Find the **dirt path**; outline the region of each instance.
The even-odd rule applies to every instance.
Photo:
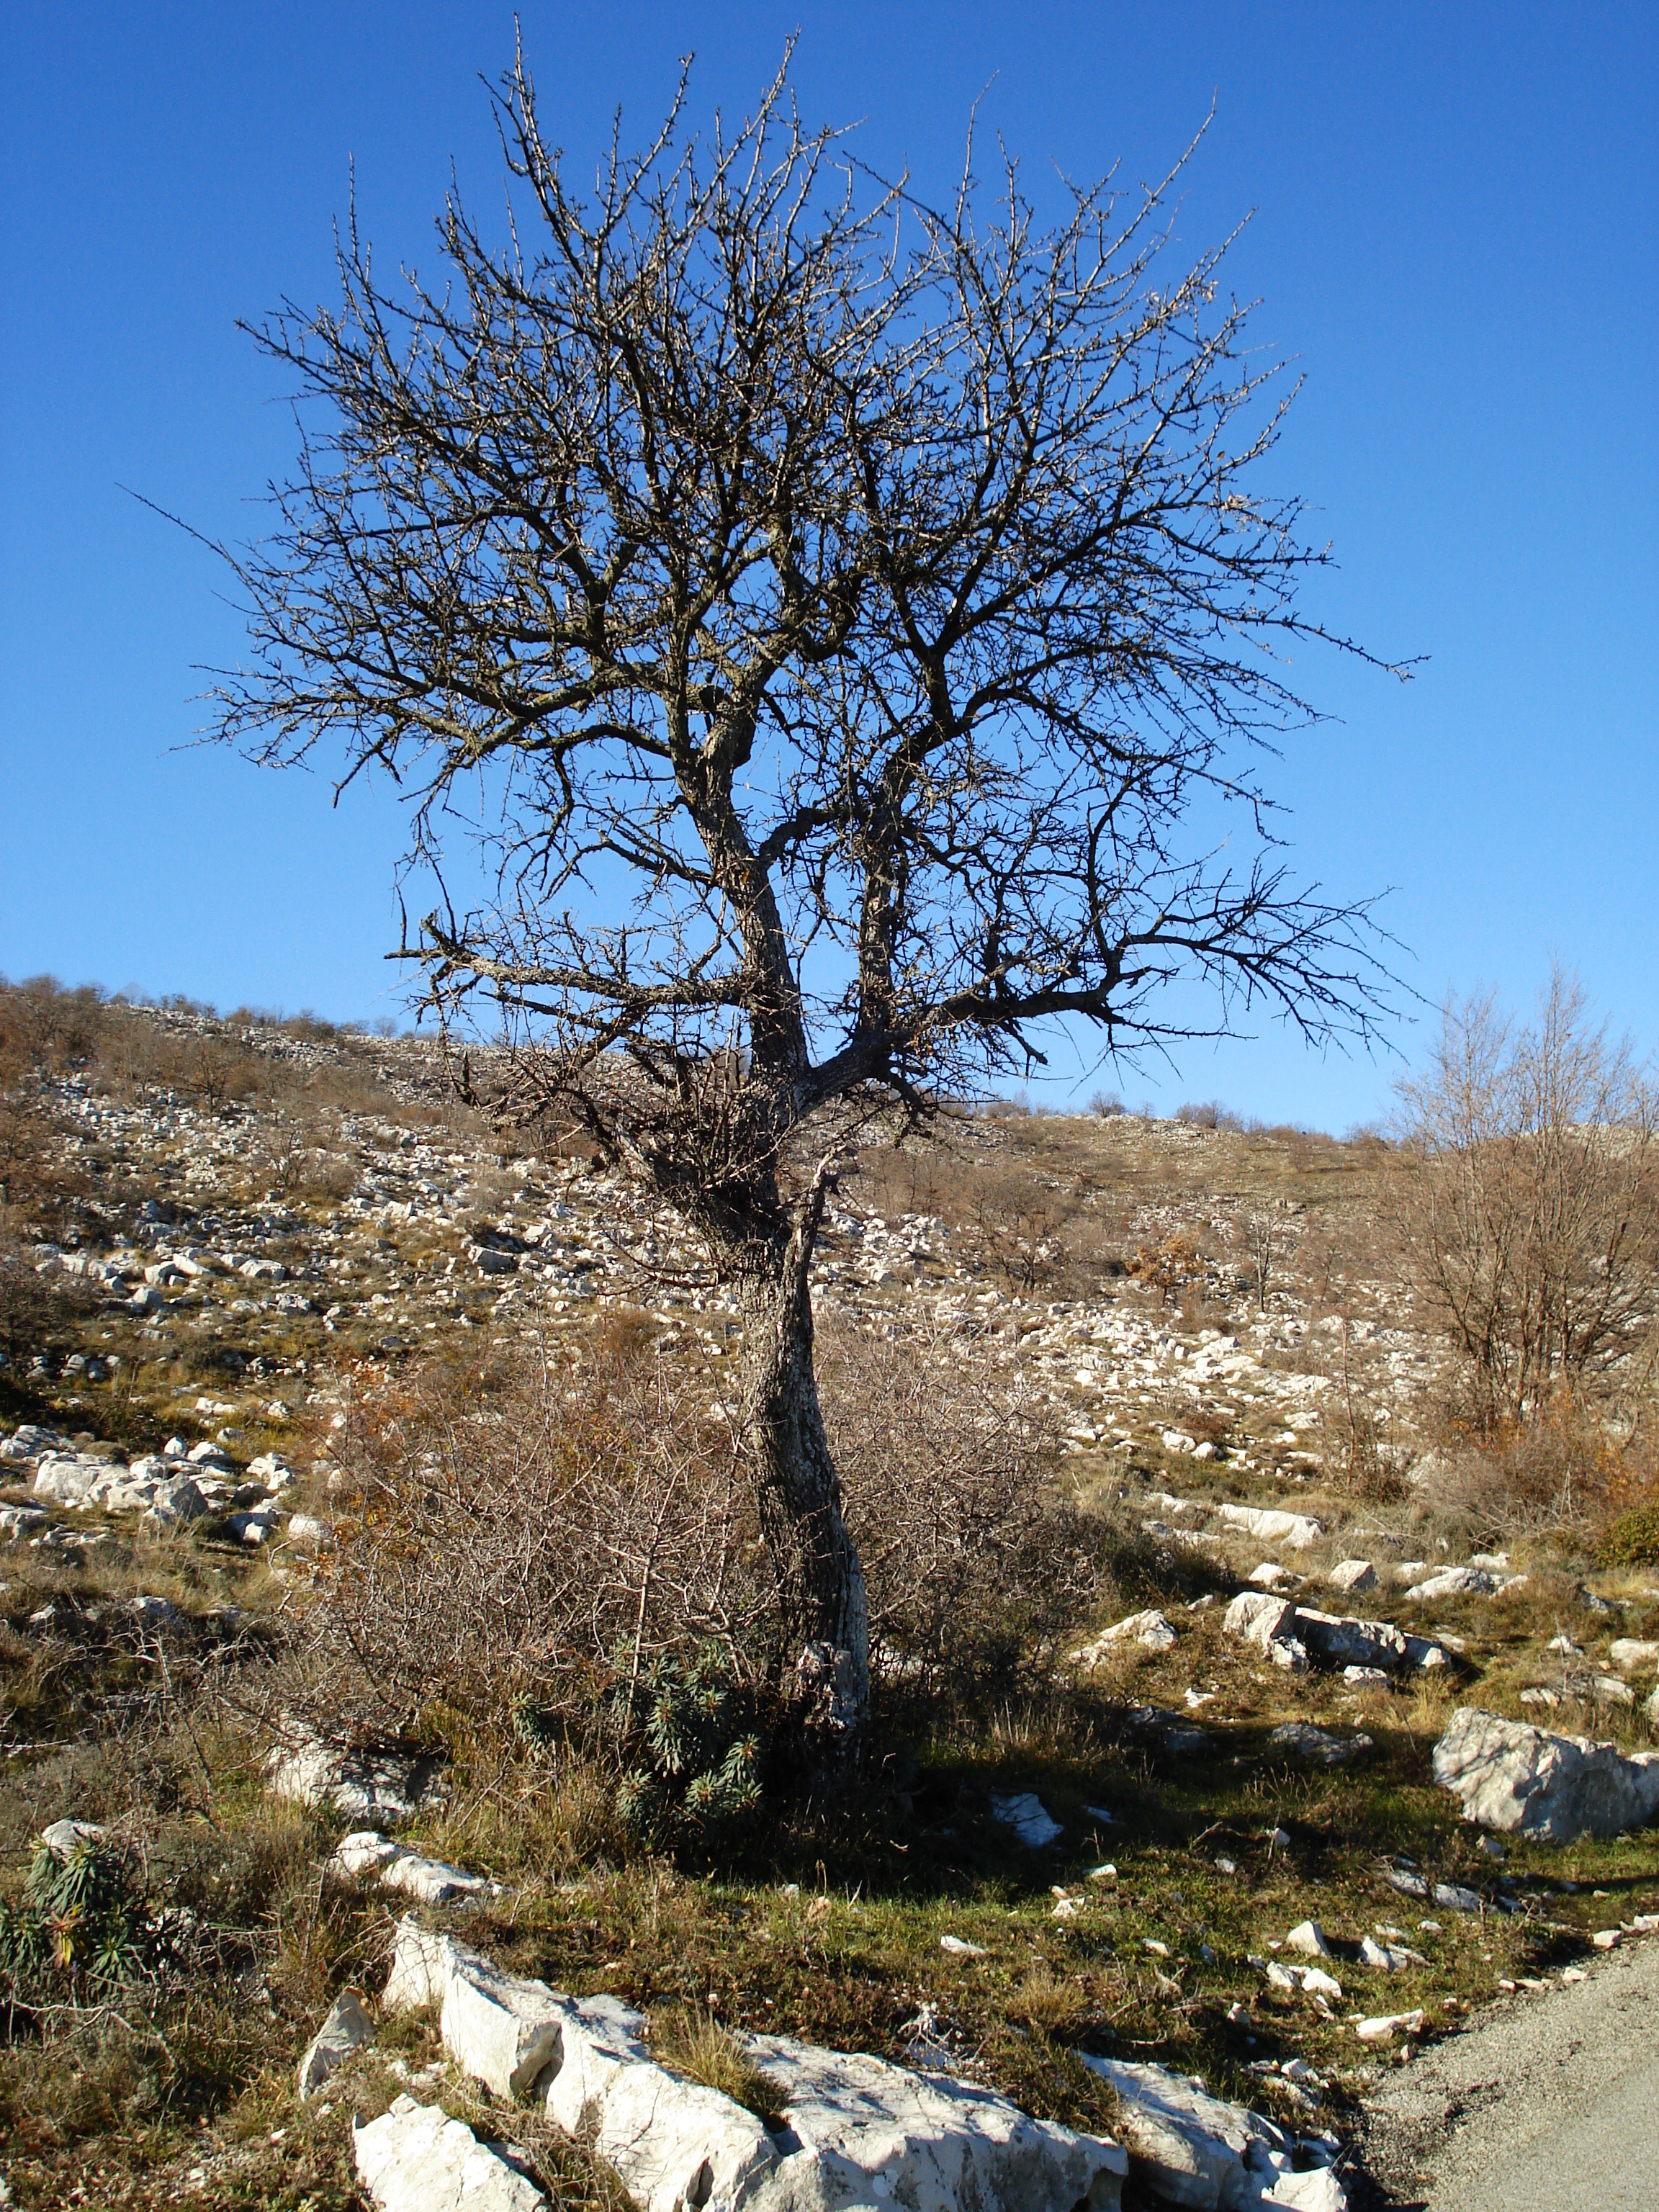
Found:
[[[1648,1940],[1616,1953],[1583,1982],[1540,1996],[1514,2000],[1401,2071],[1370,2103],[1368,2162],[1377,2185],[1372,2204],[1443,2212],[1653,2212],[1659,2204],[1659,1942]]]

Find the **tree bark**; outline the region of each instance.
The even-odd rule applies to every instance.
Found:
[[[862,1566],[842,1514],[840,1486],[823,1422],[814,1374],[810,1266],[824,1202],[821,1188],[805,1195],[780,1224],[780,1233],[763,1243],[761,1263],[745,1269],[742,1289],[745,1351],[741,1418],[745,1443],[752,1455],[763,1530],[778,1576],[786,1638],[786,1693],[793,1710],[806,1776],[814,1789],[843,1783],[860,1766],[867,1738],[870,1702],[867,1612]]]

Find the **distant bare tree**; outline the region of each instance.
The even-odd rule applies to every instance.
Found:
[[[918,1115],[939,1091],[1041,1059],[1044,1032],[1077,1020],[1112,1054],[1225,1030],[1259,1004],[1316,1039],[1370,1031],[1384,983],[1365,911],[1295,890],[1273,852],[1251,749],[1305,717],[1275,653],[1322,632],[1297,611],[1297,580],[1325,556],[1301,541],[1299,506],[1257,488],[1289,399],[1243,349],[1244,309],[1221,295],[1219,251],[1164,279],[1169,189],[1067,188],[1058,226],[1042,231],[1010,165],[988,213],[970,169],[942,210],[857,167],[835,133],[804,128],[781,74],[749,122],[701,143],[683,128],[684,93],[642,155],[612,149],[585,205],[543,138],[521,56],[495,96],[517,211],[505,246],[492,249],[453,196],[437,226],[446,283],[380,281],[353,225],[342,246],[337,309],[283,308],[255,336],[297,379],[305,442],[269,542],[231,558],[248,598],[255,663],[223,678],[217,732],[274,764],[339,745],[344,783],[378,766],[411,803],[411,860],[437,868],[456,830],[480,835],[497,872],[490,908],[458,915],[444,894],[406,950],[448,1023],[483,993],[518,1048],[510,1109],[561,1109],[698,1231],[744,1316],[744,1432],[781,1589],[797,1711],[821,1771],[857,1751],[867,1715],[866,1606],[814,1390],[809,1266],[836,1162],[882,1101]]]
[[[1244,1232],[1251,1262],[1258,1312],[1267,1314],[1269,1292],[1285,1237],[1285,1218],[1280,1204],[1264,1200],[1250,1208],[1244,1216]]]
[[[1485,1425],[1516,1422],[1546,1411],[1558,1391],[1604,1397],[1627,1377],[1659,1323],[1659,1166],[1654,1090],[1626,1046],[1592,1023],[1586,995],[1576,978],[1556,970],[1543,996],[1537,1026],[1516,1025],[1490,996],[1448,1004],[1427,1072],[1401,1085],[1401,1117],[1390,1186],[1395,1214],[1424,1289],[1462,1358],[1477,1420]]]

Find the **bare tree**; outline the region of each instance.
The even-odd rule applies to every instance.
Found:
[[[1401,1125],[1391,1182],[1394,1208],[1425,1291],[1457,1348],[1480,1426],[1510,1425],[1543,1413],[1560,1390],[1603,1399],[1638,1367],[1659,1318],[1659,1101],[1627,1047],[1593,1024],[1583,987],[1558,969],[1543,995],[1536,1027],[1520,1026],[1502,1013],[1492,996],[1449,1003],[1427,1073],[1401,1085]]]
[[[867,1710],[866,1605],[815,1394],[808,1275],[827,1188],[863,1117],[884,1100],[914,1117],[941,1091],[1042,1059],[1044,1036],[1074,1021],[1114,1056],[1224,1030],[1260,1005],[1316,1039],[1370,1031],[1384,985],[1366,912],[1295,890],[1275,853],[1251,749],[1305,717],[1275,653],[1320,631],[1299,615],[1299,507],[1256,487],[1289,399],[1243,351],[1244,309],[1220,294],[1220,252],[1164,278],[1169,188],[1066,187],[1061,220],[1042,231],[1009,165],[988,214],[970,167],[943,210],[859,167],[834,132],[804,128],[781,74],[740,130],[689,136],[681,96],[642,155],[612,149],[585,204],[543,139],[522,56],[494,95],[514,214],[497,250],[452,197],[437,227],[447,283],[380,282],[354,225],[341,245],[338,308],[284,307],[254,334],[297,377],[304,444],[269,541],[232,558],[249,601],[254,665],[223,678],[217,732],[273,764],[341,747],[342,782],[383,769],[411,804],[411,860],[442,872],[447,836],[478,835],[497,885],[488,909],[457,914],[445,892],[406,947],[446,1022],[492,1000],[517,1047],[513,1105],[562,1107],[699,1232],[744,1317],[744,1429],[783,1597],[793,1691],[819,1766],[857,1748]],[[1233,809],[1245,861],[1217,860]]]

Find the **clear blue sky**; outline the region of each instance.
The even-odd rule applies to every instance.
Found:
[[[1338,719],[1295,744],[1278,777],[1298,865],[1342,895],[1396,887],[1384,910],[1407,979],[1430,997],[1486,982],[1524,1001],[1556,957],[1577,966],[1601,1006],[1645,1048],[1659,1039],[1659,756],[1656,750],[1659,8],[1644,5],[941,5],[553,6],[520,7],[547,132],[588,165],[619,100],[644,134],[694,49],[697,106],[745,105],[799,25],[798,85],[809,116],[861,124],[860,151],[940,190],[956,172],[971,101],[1030,168],[1151,174],[1218,103],[1178,225],[1194,250],[1255,209],[1232,268],[1237,289],[1261,295],[1260,342],[1297,356],[1308,383],[1275,464],[1277,481],[1315,503],[1342,567],[1319,582],[1310,610],[1388,653],[1429,656],[1411,687],[1329,664],[1297,672]],[[454,167],[470,202],[499,206],[499,164],[478,81],[511,55],[512,9],[490,4],[63,5],[15,0],[0,23],[0,969],[370,1018],[394,1012],[396,809],[384,793],[355,793],[336,811],[324,777],[263,775],[218,750],[182,750],[203,720],[193,665],[235,659],[240,630],[212,559],[122,492],[129,485],[213,536],[252,534],[260,489],[293,449],[271,374],[233,327],[289,295],[307,303],[332,297],[331,231],[355,168],[362,224],[386,263],[435,264],[431,223]],[[1340,1127],[1387,1107],[1389,1064],[1316,1058],[1271,1028],[1255,1042],[1192,1053],[1178,1074],[1127,1079],[1131,1100],[1220,1096],[1243,1111]]]

